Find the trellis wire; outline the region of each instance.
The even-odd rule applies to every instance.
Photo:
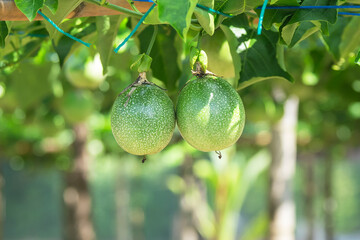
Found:
[[[265,12],[266,9],[287,10],[285,9],[360,9],[360,5],[338,5],[310,6],[267,6],[267,0],[265,0],[263,5],[261,6],[263,7],[257,7],[257,9],[261,9],[261,11],[258,24],[257,33],[259,36],[261,33],[262,29],[262,25]],[[344,12],[338,12],[338,14],[343,15],[345,15],[360,16],[360,13]]]
[[[139,27],[143,22],[148,15],[153,9],[156,5],[156,3],[153,3],[151,7],[149,9],[141,18],[137,24],[131,32],[119,45],[114,51],[116,53],[118,52],[121,47],[125,45],[125,44],[137,30]]]
[[[39,14],[47,21],[58,31],[70,38],[80,43],[81,43],[87,47],[90,47],[91,44],[87,43],[64,31],[58,27],[55,23],[39,10],[38,13]]]

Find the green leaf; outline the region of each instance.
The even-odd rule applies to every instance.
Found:
[[[139,73],[143,72],[147,72],[151,69],[150,68],[152,62],[152,58],[150,56],[143,53],[137,56],[136,57],[134,61],[130,67],[131,70],[135,70],[139,72]]]
[[[43,9],[44,14],[52,20],[55,24],[59,26],[64,19],[78,6],[84,1],[82,0],[61,0],[60,2],[59,0],[59,5],[57,10],[55,14],[54,14],[49,10],[45,8],[46,9]],[[49,33],[51,39],[61,35],[61,33],[56,30],[51,24],[46,21],[44,22]]]
[[[239,90],[258,82],[266,80],[281,79],[285,79],[291,82],[295,80],[279,65],[277,57],[277,50],[278,34],[272,31],[264,30],[260,36],[255,37],[256,42],[252,46],[241,53],[242,65],[242,69],[238,87]],[[251,35],[254,33],[250,33]]]
[[[105,75],[107,72],[107,65],[108,65],[113,48],[113,43],[115,38],[117,34],[120,23],[124,18],[124,15],[118,15],[116,16],[100,16],[96,18],[97,38],[97,48],[99,52],[103,68],[103,74]]]
[[[0,21],[0,48],[4,48],[5,46],[5,40],[8,35],[8,30],[7,25],[5,21]]]
[[[49,8],[49,10],[53,13],[51,14],[55,14],[57,10],[58,6],[58,0],[45,0],[44,5]]]
[[[194,70],[196,70],[196,65],[195,67],[196,62],[199,62],[201,66],[203,72],[206,72],[208,63],[208,59],[206,54],[205,51],[201,50],[198,48],[193,47],[190,52],[189,60],[190,64],[190,68]]]
[[[350,55],[354,53],[360,49],[360,31],[359,27],[360,23],[360,18],[356,17],[353,17],[349,23],[345,28],[343,33],[341,37],[341,42],[339,47],[340,51],[340,58],[344,58],[345,59],[349,58]]]
[[[359,51],[355,59],[355,64],[356,62],[359,66],[360,64],[360,51]]]
[[[215,0],[215,9],[221,12],[231,14],[236,14],[236,15],[244,12],[252,10],[256,7],[262,4],[264,2],[261,0]]]
[[[198,0],[184,0],[180,1],[166,0],[158,0],[159,18],[162,21],[170,24],[178,33],[184,39],[191,23],[191,18],[195,8]]]
[[[291,9],[267,9],[263,21],[263,26],[264,28],[269,30],[273,25],[274,24],[279,23],[283,23],[287,17],[293,14],[297,10]],[[276,2],[275,6],[279,5],[280,6],[285,6],[283,5],[290,6],[299,6],[299,3],[295,0],[289,0],[291,1],[285,0],[287,2],[284,2],[284,0],[281,0]],[[261,10],[259,9],[254,10],[260,15]],[[270,4],[274,4],[273,2]]]
[[[339,18],[337,22],[336,23],[329,26],[329,35],[327,36],[323,36],[323,38],[328,46],[331,53],[334,55],[335,59],[339,60],[341,55],[340,50],[340,44],[342,40],[342,36],[347,25],[350,22],[351,18]]]
[[[215,30],[214,17],[212,14],[202,9],[196,8],[194,12],[195,15],[199,22],[199,23],[201,26],[206,32],[208,34],[211,36],[213,35]]]
[[[208,59],[206,54],[205,51],[201,50],[198,56],[198,59],[197,59],[201,66],[201,68],[202,68],[204,72],[206,72],[208,63]]]
[[[228,42],[230,48],[230,52],[232,57],[234,67],[235,77],[234,79],[236,80],[240,78],[241,64],[241,60],[240,56],[237,52],[238,45],[239,45],[236,37],[232,31],[231,32],[230,28],[224,25],[220,25],[221,30],[223,31]],[[235,82],[233,85],[236,86]]]
[[[190,51],[189,60],[191,70],[192,69],[194,69],[194,66],[196,62],[198,59],[200,53],[200,49],[198,48],[192,47]]]
[[[165,24],[164,22],[159,19],[159,10],[157,6],[154,7],[154,8],[148,15],[145,19],[144,22],[146,24],[150,24],[154,25],[159,24]]]
[[[195,8],[194,13],[199,22],[199,23],[206,32],[211,36],[214,34],[215,28],[214,19],[214,15],[204,10],[199,8]],[[207,7],[214,8],[214,0],[200,0],[199,3],[200,4]]]
[[[305,39],[311,35],[317,32],[321,29],[321,25],[320,23],[315,21],[314,23],[312,22],[305,21],[303,22],[298,22],[293,24],[289,24],[283,27],[281,31],[281,36],[285,43],[290,47],[292,47]]]
[[[292,24],[297,22],[306,21],[326,21],[330,23],[335,23],[337,19],[337,10],[335,9],[298,9],[291,18],[288,24]],[[331,0],[304,0],[301,6],[313,6],[336,5],[337,1]]]
[[[29,20],[30,21],[32,21],[35,17],[37,13],[38,10],[43,7],[44,1],[45,0],[25,0],[27,1],[21,0],[14,0],[17,7]]]
[[[159,30],[150,55],[152,59],[152,73],[154,77],[165,83],[166,88],[168,89],[170,94],[176,91],[176,84],[181,74],[181,72],[177,63],[178,57],[178,53],[175,47],[180,45],[176,43],[177,35],[175,30],[167,26],[159,26]],[[140,52],[146,52],[147,49],[154,30],[153,31],[153,26],[148,27],[139,34],[140,46]]]
[[[343,61],[354,55],[359,50],[360,46],[360,31],[359,27],[358,27],[360,23],[359,18],[339,18],[336,24],[330,25],[329,32],[329,36],[325,36],[323,37],[329,48],[329,49],[334,56],[337,61],[339,65],[345,64],[349,61]]]

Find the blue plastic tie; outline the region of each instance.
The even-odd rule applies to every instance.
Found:
[[[263,18],[264,18],[265,11],[267,7],[268,0],[265,0],[261,8],[261,11],[258,24],[257,33],[259,35],[261,35],[262,29]]]
[[[342,6],[335,5],[332,5],[328,6],[268,6],[265,8],[270,9],[345,9],[350,8],[355,9],[360,8],[360,5],[340,5]],[[257,9],[262,9],[262,7],[257,7]]]
[[[339,15],[349,15],[356,16],[360,16],[360,13],[345,12],[338,12]]]
[[[234,16],[221,12],[216,10],[209,7],[198,4],[196,6],[201,9],[205,10],[211,13],[222,15],[228,17],[232,17]]]
[[[124,41],[120,43],[120,45],[113,51],[116,53],[118,52],[121,47],[125,45],[125,44],[133,35],[137,30],[139,27],[143,22],[148,15],[153,9],[156,5],[155,2],[141,18],[137,24],[131,32],[124,40]]]
[[[265,0],[262,6],[263,7],[257,7],[257,9],[261,9],[258,26],[257,33],[259,35],[260,35],[262,30],[262,25],[265,12],[265,9],[313,9],[359,9],[360,5],[345,5],[337,6],[339,5],[323,6],[267,6],[267,4],[268,0]],[[342,12],[340,12],[337,14],[344,15],[360,16],[360,13]]]
[[[91,44],[85,42],[80,39],[79,39],[64,31],[58,27],[55,23],[39,10],[38,13],[39,14],[47,21],[58,31],[70,38],[88,47],[90,47]]]

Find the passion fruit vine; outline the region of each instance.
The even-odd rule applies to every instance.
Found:
[[[130,153],[136,155],[144,155],[154,154],[161,151],[170,142],[175,126],[175,113],[173,103],[164,91],[155,85],[147,81],[141,74],[137,81],[126,89],[118,96],[113,105],[111,116],[111,126],[114,137],[121,148]]]
[[[231,85],[226,81],[216,76],[205,74],[189,82],[181,91],[178,97],[176,109],[177,123],[181,134],[186,141],[195,148],[204,152],[219,151],[232,145],[241,137],[245,122],[245,110],[241,98]]]

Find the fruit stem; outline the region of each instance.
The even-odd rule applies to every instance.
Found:
[[[218,154],[218,158],[221,159],[222,157],[221,151],[215,151],[216,154]]]
[[[202,35],[202,34],[200,31],[198,35],[197,48],[200,49],[200,43]]]
[[[147,161],[146,155],[144,155],[142,161],[142,163],[145,163],[146,159]]]
[[[146,52],[146,55],[150,55],[150,53],[154,44],[154,42],[155,42],[158,31],[158,26],[156,25],[154,25],[154,31],[150,42],[148,48]]]

